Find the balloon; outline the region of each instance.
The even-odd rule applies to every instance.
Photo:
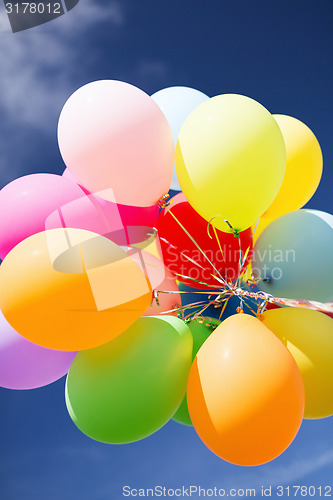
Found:
[[[321,149],[317,139],[313,133],[305,124],[293,117],[284,115],[273,115],[279,126],[285,142],[287,159],[286,164],[286,170],[282,185],[276,197],[273,202],[264,214],[264,218],[273,219],[283,214],[300,208],[308,202],[315,192],[319,184],[321,178],[323,166],[323,159]]]
[[[288,447],[296,435],[302,422],[304,407],[304,389],[301,375],[293,358],[289,352],[270,330],[257,319],[246,314],[240,314],[229,317],[216,328],[200,349],[191,367],[187,389],[187,399],[190,416],[195,429],[201,439],[217,456],[229,462],[244,466],[260,465],[274,459]]]
[[[166,117],[171,129],[175,147],[176,145],[179,133],[184,122],[190,113],[200,104],[210,98],[203,93],[190,87],[178,86],[173,86],[158,91],[151,96],[152,98],[158,105]],[[179,191],[181,190],[177,177],[176,172],[174,169],[171,184],[171,189]]]
[[[192,337],[188,328],[180,319],[170,316],[150,317],[139,318],[124,334],[101,347],[79,353],[70,368],[66,385],[66,402],[69,413],[76,426],[85,434],[98,441],[115,444],[133,442],[144,438],[157,431],[172,417],[185,394],[187,379],[191,363],[192,347]]]
[[[218,325],[220,321],[214,318],[204,317],[205,318],[195,319],[187,323],[187,325],[192,333],[193,341],[193,345],[192,362],[200,348],[214,330]],[[185,395],[182,402],[177,411],[174,415],[173,420],[177,422],[185,425],[192,426],[191,418],[188,411],[187,400],[187,395]]]
[[[261,319],[264,325],[268,327],[287,347],[295,359],[303,379],[305,391],[305,418],[324,418],[333,414],[333,319],[317,311],[300,308],[287,308],[287,307],[265,312]]]
[[[141,207],[117,204],[114,201],[106,200],[95,194],[94,195],[80,185],[81,188],[89,197],[100,210],[107,221],[110,227],[114,226],[115,217],[120,218],[123,226],[127,228],[130,233],[132,243],[134,234],[138,234],[138,231],[134,232],[133,226],[143,229],[156,227],[158,218],[159,210],[158,204],[145,207]],[[66,168],[62,175],[65,178],[77,183],[76,179],[67,168]],[[88,227],[82,227],[86,219],[82,216],[80,228],[90,230]],[[105,191],[103,191],[99,194],[105,195]],[[105,236],[107,234],[98,233]],[[98,232],[95,229],[94,232]]]
[[[37,234],[23,241],[10,252],[0,266],[0,308],[6,319],[17,332],[29,340],[44,347],[61,350],[79,350],[88,349],[105,343],[121,333],[141,316],[148,307],[152,298],[151,287],[146,277],[136,264],[123,250],[110,240],[91,232],[75,229],[54,229]]]
[[[93,193],[113,188],[115,202],[126,205],[149,206],[156,203],[170,188],[174,159],[174,149],[171,131],[166,119],[158,106],[151,97],[139,89],[129,84],[113,80],[102,80],[90,83],[80,88],[67,100],[60,115],[58,127],[58,137],[60,152],[67,167],[80,184]]]
[[[283,135],[286,147],[287,161],[286,166],[286,170],[283,182],[278,194],[271,205],[261,217],[253,238],[254,244],[266,226],[279,216],[283,214],[300,208],[308,202],[315,192],[319,184],[322,175],[323,161],[321,149],[319,144],[313,132],[303,123],[295,118],[285,115],[273,115],[279,126]]]
[[[16,179],[1,189],[0,194],[0,211],[3,215],[0,220],[0,258],[3,260],[10,250],[16,246],[19,242],[32,235],[45,230],[47,218],[55,211],[59,211],[62,206],[74,200],[81,199],[84,195],[83,191],[77,185],[58,175],[42,173],[29,175]]]
[[[285,214],[273,221],[262,233],[255,244],[252,263],[253,272],[259,275],[262,279],[258,285],[261,290],[277,297],[328,302],[333,300],[333,269],[332,265],[333,245],[333,216],[324,212],[305,210],[300,210]]]
[[[147,208],[120,206],[113,202],[104,200],[91,194],[68,177],[49,174],[32,174],[15,180],[3,188],[0,192],[0,210],[7,215],[0,220],[0,257],[3,259],[11,249],[15,247],[19,242],[32,235],[45,230],[65,227],[83,229],[104,235],[119,245],[129,245],[147,239],[147,233],[151,233],[157,223],[158,209],[157,205]]]
[[[214,97],[199,105],[186,120],[180,132],[175,155],[176,170],[180,185],[188,201],[201,216],[219,229],[226,232],[232,232],[225,220],[229,222],[235,230],[239,232],[249,228],[268,208],[280,189],[285,172],[286,154],[282,134],[274,118],[262,105],[247,97],[233,94],[227,94]]]
[[[182,192],[173,198],[170,206],[163,210],[158,219],[158,231],[164,262],[170,271],[177,275],[178,280],[196,288],[205,289],[209,288],[204,284],[198,283],[198,281],[221,288],[221,283],[214,276],[219,278],[219,274],[228,281],[233,281],[237,279],[240,273],[241,263],[245,269],[249,259],[244,260],[246,251],[252,250],[252,233],[250,228],[240,234],[240,241],[233,234],[217,231],[218,241],[214,233],[214,229],[210,227],[211,239],[207,232],[207,222],[190,206]],[[195,244],[185,231],[173,217],[174,215],[197,244]],[[205,253],[209,261],[204,256],[200,249]],[[191,278],[187,280],[184,276]]]
[[[62,377],[67,373],[72,362],[77,352],[68,352],[46,349],[30,342],[17,333],[8,323],[0,310],[0,386],[9,389],[24,390],[38,388],[54,382]]]

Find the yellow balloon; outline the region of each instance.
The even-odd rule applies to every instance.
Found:
[[[323,159],[321,149],[319,143],[314,134],[306,125],[297,119],[290,116],[277,114],[279,115],[273,115],[279,126],[285,142],[287,159],[286,164],[286,170],[282,185],[276,197],[264,215],[265,218],[274,219],[279,216],[290,211],[297,210],[306,204],[314,194],[319,184],[321,178],[323,167]]]
[[[302,375],[305,391],[305,418],[322,418],[333,415],[333,319],[321,312],[299,308],[281,308],[267,311],[262,315],[262,322],[282,341],[292,354]]]
[[[285,147],[281,131],[273,117],[261,104],[245,96],[233,94],[224,94],[209,99],[197,107],[186,120],[179,134],[175,156],[176,169],[181,188],[189,202],[198,213],[208,221],[213,219],[212,224],[219,229],[226,232],[232,232],[225,219],[238,231],[246,230],[267,210],[277,194],[284,178],[286,159]]]

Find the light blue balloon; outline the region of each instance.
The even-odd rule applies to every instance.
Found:
[[[175,86],[160,90],[152,95],[152,99],[156,102],[166,117],[172,131],[175,147],[177,142],[177,141],[180,130],[186,119],[194,109],[209,98],[209,97],[200,91],[188,87],[180,86]],[[171,185],[171,189],[181,191],[175,169],[174,170]]]
[[[324,302],[329,302],[333,300],[333,215],[315,210],[298,210],[279,217],[266,227],[255,244],[252,264],[253,272],[258,274],[262,279],[258,285],[261,290],[277,297]]]

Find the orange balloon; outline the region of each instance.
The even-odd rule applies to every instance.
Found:
[[[302,421],[304,409],[304,389],[301,375],[293,358],[289,352],[275,335],[256,318],[245,314],[231,316],[221,323],[201,347],[193,363],[188,380],[187,397],[189,411],[192,422],[199,436],[209,449],[221,458],[236,465],[249,466],[259,465],[274,459],[286,449],[297,434]]]
[[[131,257],[113,242],[95,233],[78,229],[52,229],[29,237],[16,246],[6,257],[0,267],[0,308],[7,320],[17,332],[29,340],[41,346],[54,349],[72,351],[89,349],[104,344],[123,332],[141,316],[150,305],[153,291],[147,278]]]

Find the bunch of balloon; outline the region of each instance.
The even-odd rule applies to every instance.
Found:
[[[169,87],[150,96],[134,86],[120,81],[104,80],[85,85],[69,97],[60,114],[58,129],[59,148],[66,167],[63,175],[33,174],[14,180],[0,191],[0,241],[0,386],[20,391],[45,386],[67,374],[65,398],[69,416],[83,433],[95,440],[115,445],[136,441],[151,435],[171,420],[193,427],[206,446],[225,461],[244,466],[260,465],[276,458],[291,444],[304,418],[322,418],[333,414],[332,386],[333,280],[333,215],[314,210],[300,210],[319,184],[323,160],[317,139],[305,125],[294,118],[272,114],[252,98],[228,93],[210,98],[189,87]],[[183,191],[170,200],[167,194],[170,188]],[[258,223],[254,248],[252,228]]]

